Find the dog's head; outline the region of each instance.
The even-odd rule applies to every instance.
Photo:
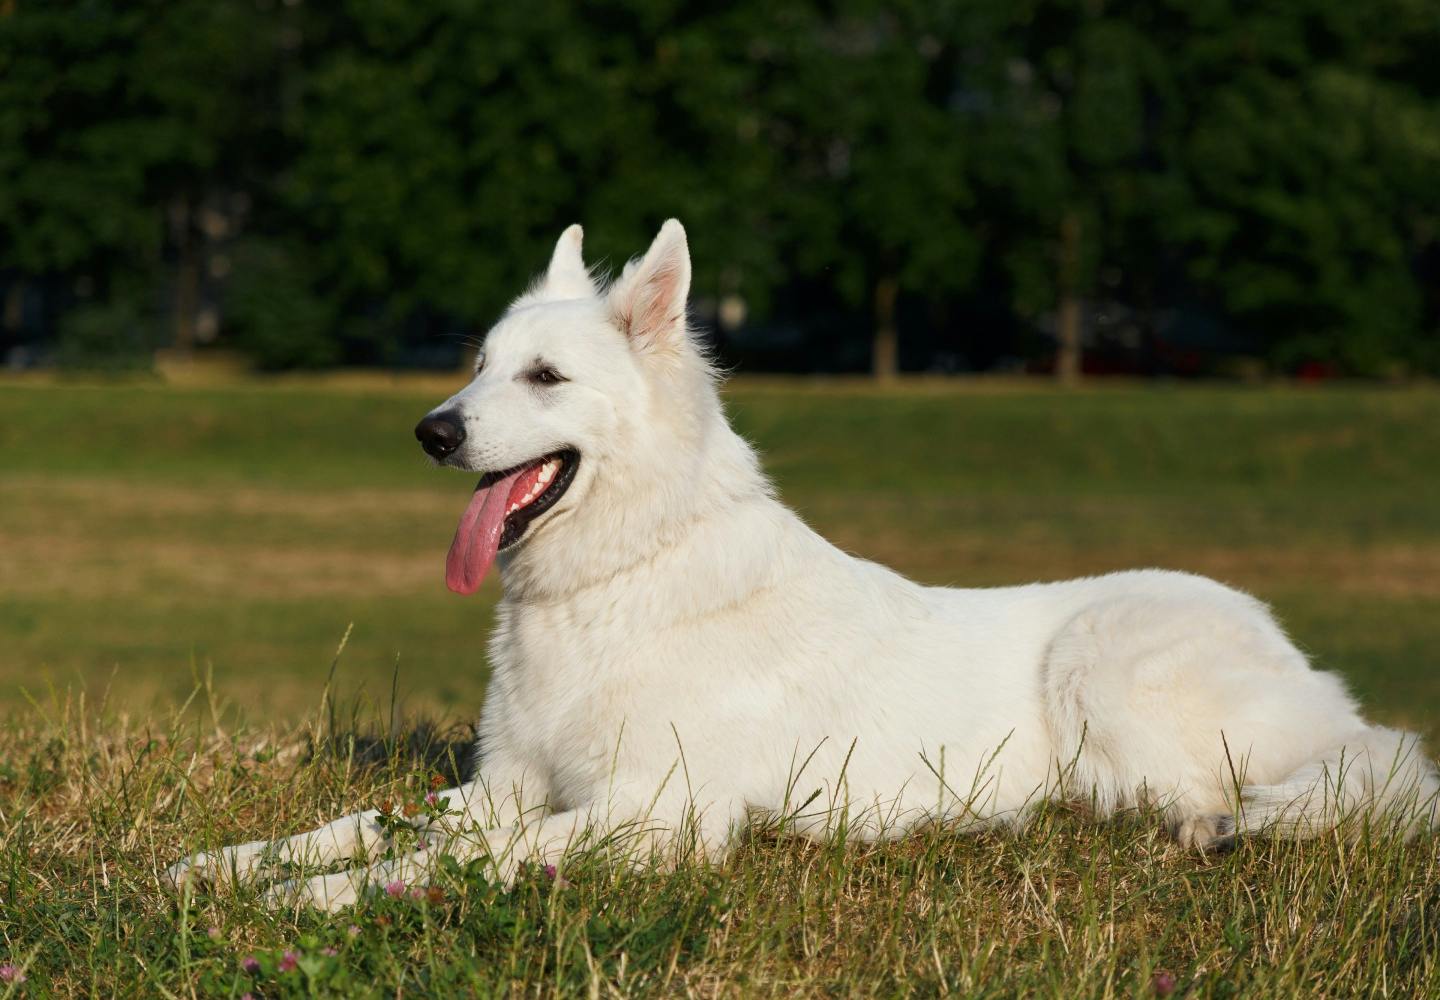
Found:
[[[476,590],[499,553],[505,566],[533,548],[559,554],[570,548],[568,561],[576,567],[575,546],[602,550],[625,538],[633,551],[683,510],[696,485],[684,483],[716,417],[723,421],[709,367],[686,328],[686,303],[692,272],[685,232],[676,220],[667,221],[644,256],[626,266],[620,277],[604,289],[595,282],[581,257],[582,228],[573,225],[560,236],[546,272],[514,303],[487,334],[471,382],[421,421],[415,432],[425,451],[440,464],[482,474],[447,557],[446,580],[450,589],[466,595]]]

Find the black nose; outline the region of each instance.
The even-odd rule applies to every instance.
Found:
[[[445,458],[454,452],[465,439],[466,434],[457,414],[449,411],[432,416],[428,416],[419,422],[415,429],[415,435],[426,453],[438,460]]]

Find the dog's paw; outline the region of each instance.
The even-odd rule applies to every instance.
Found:
[[[224,886],[232,887],[251,881],[268,858],[272,845],[264,840],[207,851],[197,852],[172,864],[162,875],[162,881],[175,891],[182,894],[187,890],[215,889]]]
[[[1228,815],[1198,815],[1187,817],[1173,824],[1172,832],[1176,840],[1181,846],[1207,853],[1225,851],[1235,847],[1236,825],[1233,817]]]
[[[213,887],[217,867],[215,855],[205,852],[199,852],[177,861],[164,870],[161,876],[162,885],[176,894],[183,895],[187,890],[194,891]]]

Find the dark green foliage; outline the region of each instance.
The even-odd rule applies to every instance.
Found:
[[[154,349],[162,343],[157,333],[156,320],[140,311],[137,303],[130,298],[118,296],[107,302],[86,302],[68,311],[62,319],[57,340],[57,362],[66,368],[98,372],[143,371],[150,370]]]
[[[697,248],[695,289],[703,320],[722,296],[743,295],[752,321],[817,323],[821,314],[858,316],[809,352],[812,368],[855,355],[851,339],[900,312],[963,355],[978,357],[988,332],[954,317],[985,313],[1019,328],[1048,329],[1062,301],[1121,306],[1148,338],[1182,317],[1200,317],[1284,371],[1312,362],[1360,375],[1440,370],[1440,83],[1434,64],[1440,25],[1428,0],[1304,0],[1283,4],[1069,0],[684,4],[669,0],[512,4],[459,0],[354,0],[326,5],[240,0],[13,0],[0,5],[0,287],[38,290],[49,306],[20,325],[63,337],[62,359],[93,351],[99,365],[133,353],[135,317],[152,317],[150,336],[186,349],[215,333],[268,369],[435,357],[486,325],[542,263],[556,232],[574,220],[587,225],[590,253],[614,266],[641,249],[663,217],[681,215]],[[23,334],[10,308],[0,345]],[[111,327],[120,347],[91,343]]]
[[[1305,3],[1274,5],[1215,3],[1191,7],[1179,27],[1202,40],[1179,50],[1181,97],[1187,112],[1177,137],[1179,158],[1194,192],[1178,231],[1187,239],[1189,270],[1229,314],[1266,338],[1277,361],[1323,359],[1351,372],[1376,373],[1405,362],[1434,369],[1438,316],[1415,266],[1423,254],[1433,255],[1440,214],[1440,81],[1421,53],[1434,52],[1440,30],[1432,5],[1412,0],[1356,5],[1337,0],[1309,0]]]
[[[154,303],[173,296],[168,309],[179,340],[187,336],[196,312],[191,290],[198,283],[202,230],[216,226],[215,202],[248,185],[248,175],[264,164],[257,155],[268,125],[263,85],[272,73],[274,27],[244,0],[154,0],[122,4],[77,0],[42,4],[21,0],[0,9],[0,267],[24,278],[59,280],[68,293],[60,307],[85,315],[74,323],[61,322],[64,355],[75,357],[76,345],[103,366],[115,357],[134,354],[136,316],[154,312]],[[118,343],[111,347],[92,342],[109,324]]]
[[[246,240],[233,252],[234,272],[226,296],[232,339],[263,369],[320,367],[340,361],[339,342],[335,335],[335,312],[333,303],[318,295],[310,279],[310,264],[305,255],[283,245],[261,239]]]

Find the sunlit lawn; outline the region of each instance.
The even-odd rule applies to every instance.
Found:
[[[410,435],[414,422],[445,391],[443,379],[421,387],[327,387],[322,382],[187,390],[142,386],[0,386],[0,706],[78,685],[123,707],[145,707],[185,696],[197,674],[211,671],[224,697],[294,717],[315,704],[341,635],[355,625],[337,676],[345,694],[362,690],[388,710],[393,682],[405,709],[470,716],[484,691],[486,637],[496,585],[465,601],[443,589],[443,554],[472,483],[463,475],[429,469]],[[1440,675],[1432,652],[1440,624],[1440,396],[1426,391],[1125,387],[1062,394],[1039,388],[931,383],[882,392],[864,384],[739,383],[727,393],[736,424],[761,449],[784,497],[837,544],[933,583],[995,586],[1147,564],[1195,570],[1238,584],[1270,601],[1320,663],[1340,669],[1388,716],[1431,728],[1440,705]]]
[[[409,429],[445,387],[325,382],[206,388],[0,385],[0,994],[87,996],[799,996],[1154,997],[1268,997],[1433,996],[1440,992],[1440,840],[1324,839],[1300,845],[1248,840],[1231,854],[1203,856],[1174,847],[1151,816],[1098,825],[1069,806],[1047,811],[1022,834],[955,838],[938,829],[883,847],[806,846],[757,834],[722,868],[627,872],[577,858],[558,883],[537,872],[507,891],[477,871],[440,874],[434,900],[376,898],[339,917],[263,911],[251,893],[204,895],[177,909],[156,877],[182,850],[295,832],[388,797],[458,760],[430,753],[403,716],[438,719],[442,736],[463,741],[483,695],[492,584],[468,601],[444,591],[442,557],[471,482],[426,467]],[[1206,571],[1270,600],[1321,665],[1343,671],[1380,718],[1440,734],[1440,394],[1424,391],[1113,387],[1067,393],[1007,384],[924,383],[882,391],[858,384],[749,382],[728,392],[737,426],[761,448],[787,500],[840,545],[935,583],[994,586],[1147,564]],[[319,711],[336,644],[354,623],[329,708]]]

